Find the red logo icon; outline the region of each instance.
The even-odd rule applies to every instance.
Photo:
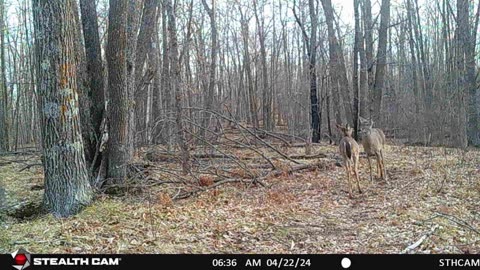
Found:
[[[25,269],[30,266],[31,256],[29,252],[22,248],[16,251],[11,254],[13,259],[14,259],[14,264],[12,265],[15,269],[20,270],[21,270]]]

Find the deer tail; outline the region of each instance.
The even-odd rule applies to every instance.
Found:
[[[345,142],[345,148],[347,157],[350,159],[352,158],[352,151],[350,142]]]

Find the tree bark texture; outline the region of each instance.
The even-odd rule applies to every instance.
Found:
[[[126,32],[127,16],[127,0],[110,0],[108,35],[106,55],[108,70],[108,85],[109,95],[108,116],[109,132],[107,177],[114,179],[114,182],[123,182],[126,175],[126,165],[130,158],[127,144],[128,142],[128,128],[129,96],[127,86],[127,63],[126,59],[127,51],[127,36]]]
[[[56,1],[48,1],[34,0],[33,5],[37,77],[37,87],[39,95],[38,106],[40,114],[43,151],[43,160],[45,179],[44,206],[56,216],[65,217],[76,213],[92,201],[92,191],[88,177],[82,139],[78,97],[76,51],[75,23],[74,0]]]

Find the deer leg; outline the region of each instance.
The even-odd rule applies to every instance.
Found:
[[[379,178],[383,179],[383,174],[381,168],[381,156],[379,152],[376,152],[375,155],[376,155],[377,163],[377,173]]]
[[[383,151],[380,151],[381,161],[382,172],[384,177],[384,179],[387,183],[387,180],[388,176],[387,175],[385,166],[384,161]]]
[[[349,197],[352,198],[353,198],[352,193],[351,181],[350,176],[350,165],[347,160],[345,163],[345,165],[346,171],[348,183],[349,193]]]
[[[371,161],[370,157],[367,153],[367,158],[369,165],[370,179],[371,182],[373,182],[372,174]]]
[[[354,164],[354,173],[356,178],[357,186],[359,193],[362,193],[359,183],[359,179],[358,166],[358,157],[357,157]]]

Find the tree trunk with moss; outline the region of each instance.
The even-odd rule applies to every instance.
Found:
[[[40,115],[43,147],[43,160],[45,180],[45,188],[44,201],[45,207],[57,217],[65,217],[76,213],[91,202],[93,193],[89,182],[85,160],[78,103],[77,67],[75,51],[75,25],[74,0],[56,1],[47,1],[33,0],[33,11],[35,35],[37,79],[36,81],[39,98],[38,105]]]

